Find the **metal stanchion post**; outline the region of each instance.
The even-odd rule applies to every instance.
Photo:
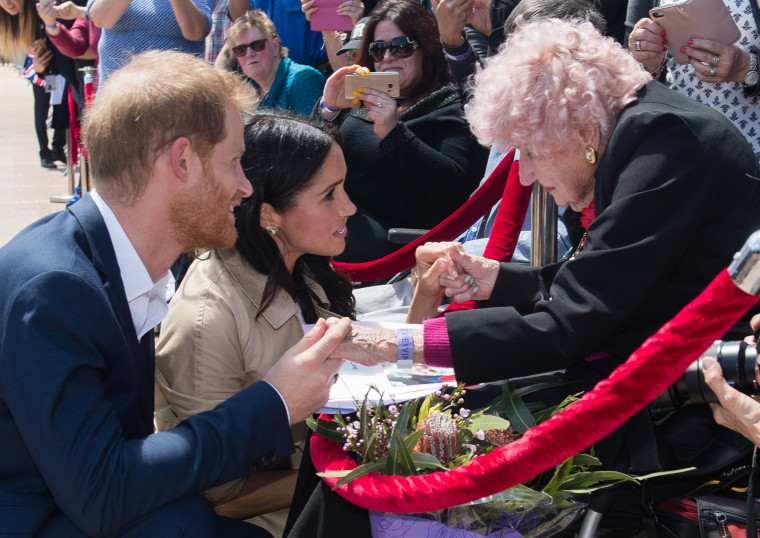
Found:
[[[542,266],[555,262],[557,246],[556,242],[557,230],[557,207],[551,195],[536,181],[532,195],[531,224],[531,266]]]
[[[82,147],[80,163],[80,182],[81,196],[91,189],[91,180],[90,176],[88,156],[86,148]],[[85,109],[87,109],[93,98],[94,90],[94,79],[95,67],[88,66],[80,69],[84,74],[84,93]]]
[[[73,197],[75,185],[74,184],[74,177],[72,161],[72,150],[72,144],[71,129],[67,129],[66,132],[67,158],[67,168],[66,173],[68,181],[68,194],[58,194],[50,195],[49,200],[53,203],[66,203]]]

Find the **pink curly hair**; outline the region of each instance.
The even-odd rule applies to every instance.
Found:
[[[636,100],[636,92],[652,78],[633,57],[611,38],[605,38],[588,22],[552,19],[528,23],[520,21],[514,33],[501,48],[475,76],[471,105],[465,116],[481,144],[502,149],[517,147],[540,157],[566,149],[582,132],[598,125],[601,135],[601,148],[605,146],[620,111],[628,104]]]

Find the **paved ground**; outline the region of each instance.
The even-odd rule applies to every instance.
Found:
[[[51,195],[68,194],[68,180],[61,165],[58,170],[43,169],[40,165],[38,153],[38,146],[33,123],[33,99],[30,84],[15,67],[0,64],[0,87],[4,91],[0,104],[0,246],[4,245],[19,231],[40,217],[64,208],[64,203],[52,203],[50,199]]]

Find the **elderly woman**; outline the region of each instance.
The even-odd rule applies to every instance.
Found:
[[[342,120],[341,130],[346,142],[345,152],[348,169],[346,190],[358,208],[357,215],[352,217],[346,249],[340,260],[355,262],[377,259],[397,248],[386,240],[387,230],[393,227],[430,228],[439,223],[465,201],[477,187],[485,167],[487,152],[472,136],[462,115],[462,100],[456,84],[451,82],[434,19],[424,7],[409,0],[386,0],[373,11],[364,29],[364,37],[358,53],[358,65],[340,68],[328,78],[318,112],[327,120]],[[346,98],[344,92],[344,76],[357,72],[360,66],[379,72],[399,72],[400,99],[395,100],[382,92],[367,89],[359,95],[361,106]]]
[[[679,52],[688,55],[688,63],[678,64],[668,49],[668,35],[654,19],[645,16],[636,22],[629,36],[628,45],[632,54],[656,78],[661,78],[665,66],[666,84],[671,88],[721,112],[743,133],[753,147],[757,159],[760,160],[760,131],[757,127],[760,113],[760,77],[758,71],[758,55],[760,51],[760,12],[753,4],[757,0],[723,0],[726,7],[736,23],[742,35],[736,44],[726,44],[704,39],[690,39]],[[671,4],[676,0],[664,0],[658,3],[661,7]],[[654,7],[655,2],[642,2],[649,8]]]
[[[427,251],[419,288],[427,293],[440,284],[454,300],[480,299],[481,309],[454,313],[427,321],[413,332],[415,362],[454,367],[458,379],[475,383],[565,369],[568,378],[593,382],[605,376],[695,296],[726,266],[751,232],[760,227],[760,188],[758,164],[743,135],[722,115],[659,84],[622,47],[597,32],[590,23],[553,20],[520,25],[504,47],[477,76],[469,120],[481,143],[520,149],[521,183],[540,182],[560,205],[583,211],[589,224],[586,235],[564,262],[545,267],[515,266],[464,254],[452,246]],[[366,363],[397,361],[397,333],[357,327],[337,355]],[[576,384],[572,390],[582,390],[591,384]]]
[[[273,23],[262,10],[252,10],[236,20],[228,32],[226,42],[227,46],[238,60],[241,70],[253,83],[260,93],[260,106],[289,110],[303,114],[309,114],[321,95],[325,82],[325,77],[315,68],[293,62],[288,56],[288,50],[281,42]]]

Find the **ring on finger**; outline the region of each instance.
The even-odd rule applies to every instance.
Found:
[[[710,64],[712,66],[717,66],[720,60],[720,57],[716,55],[711,57]]]
[[[641,42],[640,40],[636,40],[635,43],[635,47],[636,51],[641,51]]]
[[[379,108],[382,108],[383,106],[383,100],[381,100],[383,99],[379,100],[376,106]]]
[[[709,71],[709,75],[711,77],[715,75],[717,71],[715,67],[710,67]]]

